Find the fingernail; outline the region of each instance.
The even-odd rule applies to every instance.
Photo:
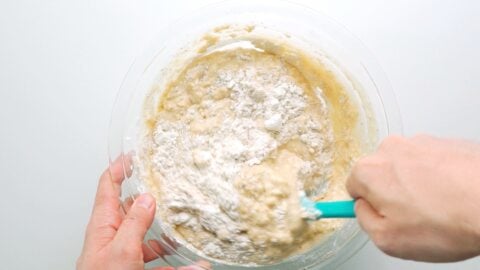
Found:
[[[144,208],[148,210],[149,209],[154,205],[155,201],[153,197],[149,194],[141,194],[136,200],[136,204],[140,205],[139,206]]]

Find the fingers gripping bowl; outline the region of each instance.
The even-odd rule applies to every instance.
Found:
[[[130,69],[119,92],[112,116],[109,143],[111,160],[120,154],[133,153],[133,174],[123,183],[122,199],[129,199],[142,192],[152,192],[158,198],[157,216],[147,238],[155,241],[155,249],[167,263],[174,266],[189,265],[199,260],[209,260],[216,269],[332,269],[347,259],[367,241],[355,221],[320,221],[314,224],[304,222],[298,210],[298,191],[304,191],[313,199],[346,199],[343,183],[353,162],[361,155],[372,150],[381,138],[389,134],[400,132],[400,121],[393,94],[381,71],[358,41],[336,24],[318,13],[296,5],[276,1],[257,3],[245,1],[231,1],[205,8],[164,30]],[[186,193],[190,206],[177,197],[180,192]],[[204,196],[204,194],[227,194],[231,196]]]

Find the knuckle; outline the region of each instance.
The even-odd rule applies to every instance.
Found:
[[[370,155],[359,160],[354,167],[352,171],[353,176],[361,180],[362,179],[370,178],[373,174],[378,171],[379,168],[384,168],[387,164],[388,166],[388,160],[387,160],[380,155]]]
[[[350,177],[347,181],[346,185],[346,189],[348,193],[351,197],[356,199],[360,197],[365,196],[365,193],[364,195],[366,189],[363,187],[358,183],[354,183],[355,180],[352,180]]]
[[[351,193],[353,191],[354,187],[354,181],[356,181],[355,178],[351,177],[349,177],[346,182],[346,188],[349,193]]]
[[[355,188],[361,187],[365,187],[368,181],[370,181],[372,177],[370,176],[372,173],[371,167],[372,165],[371,157],[364,157],[356,162],[354,166],[352,167],[351,171],[350,176],[347,180],[346,185],[347,190],[351,193],[353,192]]]
[[[132,211],[130,211],[123,221],[123,225],[128,227],[135,226],[139,223],[139,219],[138,219],[137,215],[133,214]]]

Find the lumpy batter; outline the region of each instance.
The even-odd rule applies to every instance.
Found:
[[[247,36],[253,30],[249,28],[234,37],[242,41],[211,50],[222,37],[222,33],[230,30],[221,28],[206,36],[198,53],[161,89],[154,90],[162,93],[156,104],[145,115],[145,128],[138,154],[140,175],[157,198],[159,207],[158,214],[167,233],[188,247],[203,255],[232,264],[270,264],[304,251],[313,246],[343,224],[340,220],[325,220],[310,222],[305,219],[300,204],[300,193],[305,192],[310,198],[320,200],[348,199],[344,186],[345,179],[351,165],[360,153],[358,139],[354,134],[358,112],[347,94],[332,72],[303,52],[288,44],[264,37]]]

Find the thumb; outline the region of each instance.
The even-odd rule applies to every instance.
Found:
[[[135,245],[141,246],[146,233],[148,229],[152,224],[155,212],[155,200],[150,194],[146,194],[146,193],[139,196],[134,202],[120,226],[116,235],[114,241],[121,246],[130,245],[128,246]]]

